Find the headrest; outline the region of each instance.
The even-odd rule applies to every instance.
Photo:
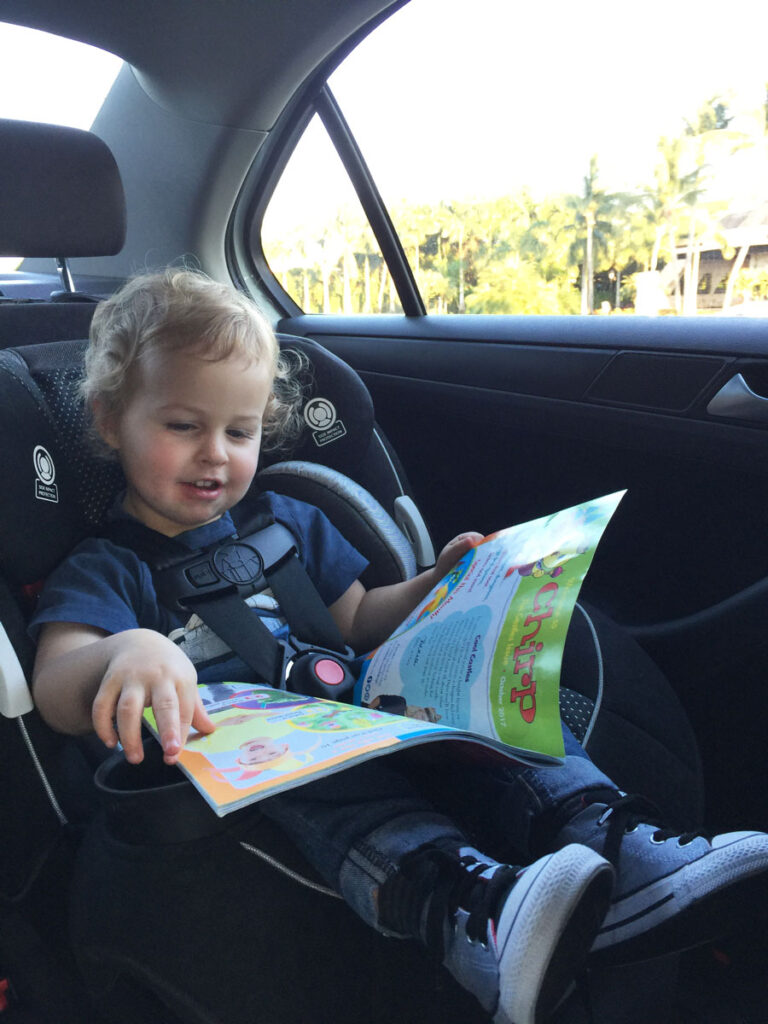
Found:
[[[0,119],[0,256],[57,257],[63,258],[112,255],[120,251],[124,243],[126,228],[125,200],[120,175],[112,153],[104,142],[90,132],[72,128],[29,122]]]
[[[281,349],[298,351],[308,358],[308,366],[300,376],[304,393],[303,417],[305,428],[292,448],[266,454],[262,457],[262,466],[285,458],[322,463],[357,480],[369,449],[374,423],[374,410],[370,394],[355,370],[328,350],[312,340],[281,334],[278,338]]]

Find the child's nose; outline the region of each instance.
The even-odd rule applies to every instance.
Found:
[[[209,463],[219,465],[226,461],[227,456],[225,443],[223,438],[216,435],[208,435],[204,440],[201,453],[203,460]]]

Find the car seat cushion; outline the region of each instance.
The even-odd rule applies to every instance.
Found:
[[[417,572],[414,553],[406,538],[382,506],[365,490],[348,477],[326,466],[311,462],[291,460],[266,467],[257,475],[257,484],[265,490],[273,490],[316,506],[323,511],[351,544],[365,555],[370,562],[361,579],[368,588],[411,578]]]

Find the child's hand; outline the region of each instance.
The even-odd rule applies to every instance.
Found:
[[[133,630],[124,635],[126,640],[111,657],[92,706],[92,719],[95,731],[107,746],[114,747],[120,739],[128,762],[139,763],[143,758],[141,732],[142,718],[145,707],[152,706],[166,764],[175,763],[192,727],[203,733],[210,733],[215,728],[203,706],[197,687],[197,673],[191,661],[171,640],[150,630]]]
[[[347,643],[356,651],[368,651],[381,644],[454,566],[469,549],[482,541],[484,536],[475,532],[466,532],[454,538],[442,550],[434,566],[407,580],[366,591],[360,581],[356,581],[348,589],[329,609]]]
[[[436,580],[442,579],[456,564],[467,551],[478,544],[483,540],[483,535],[471,531],[460,534],[445,545],[437,559],[433,572]]]

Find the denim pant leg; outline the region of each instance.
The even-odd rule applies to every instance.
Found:
[[[510,795],[507,804],[512,813],[505,824],[510,836],[515,836],[518,842],[523,838],[530,847],[531,824],[541,815],[556,808],[570,798],[593,789],[617,789],[614,783],[593,763],[565,724],[563,724],[565,757],[563,766],[537,767],[525,767],[511,766],[503,770]]]
[[[531,829],[537,817],[575,794],[594,787],[614,786],[596,767],[564,726],[566,755],[563,767],[480,766],[453,757],[447,748],[444,763],[417,764],[406,757],[376,759],[261,802],[262,811],[280,825],[310,862],[364,920],[379,930],[375,897],[379,886],[394,872],[404,855],[430,841],[454,848],[470,845],[464,826],[482,825],[475,834],[490,837],[493,851],[494,839],[521,852],[517,862],[528,863]]]
[[[534,767],[517,764],[465,762],[447,756],[438,768],[433,764],[414,764],[411,776],[414,783],[437,807],[459,822],[473,844],[498,859],[525,865],[546,851],[537,848],[535,826],[540,817],[577,794],[607,787],[616,791],[616,785],[594,765],[567,727],[563,724],[565,756],[563,765]]]
[[[386,932],[379,924],[377,913],[377,890],[394,871],[406,854],[430,841],[456,848],[466,845],[465,837],[446,815],[440,813],[395,767],[399,759],[395,756],[373,760],[265,800],[260,804],[264,813],[279,824],[312,865],[364,920],[378,930]]]

